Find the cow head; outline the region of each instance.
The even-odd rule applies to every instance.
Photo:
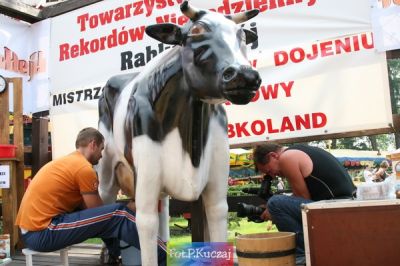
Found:
[[[231,16],[225,16],[221,14],[204,10],[196,10],[185,1],[181,6],[181,11],[192,20],[182,27],[168,23],[152,25],[146,28],[146,33],[150,36],[163,43],[182,46],[182,65],[185,81],[189,86],[194,94],[202,100],[211,103],[219,103],[228,100],[235,104],[246,104],[250,102],[261,84],[261,79],[257,71],[252,68],[246,56],[246,45],[257,40],[257,36],[254,32],[244,29],[238,24],[244,22],[258,14],[259,10],[253,10]]]

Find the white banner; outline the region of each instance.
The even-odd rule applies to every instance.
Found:
[[[316,0],[296,1],[252,0],[231,1],[227,0],[211,1],[191,0],[191,4],[200,8],[213,9],[226,14],[231,14],[255,8],[261,9],[261,13],[243,26],[257,32],[259,41],[248,46],[248,58],[260,72],[263,80],[262,87],[253,102],[246,106],[225,105],[228,113],[230,144],[247,144],[268,139],[281,139],[388,127],[391,122],[391,115],[385,55],[375,53],[371,32],[370,0]],[[57,157],[72,150],[77,132],[84,126],[97,126],[97,100],[101,88],[112,75],[141,71],[149,61],[171,46],[158,43],[143,32],[146,25],[164,22],[182,24],[187,20],[178,9],[182,0],[136,1],[104,1],[52,19],[51,34],[51,112],[53,143],[53,155]]]
[[[400,48],[400,0],[371,0],[372,8],[372,23],[375,42],[375,45],[378,51],[385,51],[392,50]]]
[[[32,25],[22,22],[0,14],[0,75],[8,78],[23,77],[23,113],[27,114],[42,111],[49,110],[49,81],[48,71],[49,49],[50,21],[46,20]],[[12,98],[9,106],[12,108]]]
[[[10,188],[10,166],[8,165],[0,165],[0,189],[3,188]]]

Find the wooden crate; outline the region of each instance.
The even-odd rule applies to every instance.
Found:
[[[375,266],[379,265],[392,266],[400,266],[400,200],[372,200],[368,201],[342,200],[321,201],[303,205],[302,212],[306,257],[307,266],[337,266],[342,265],[353,266]]]

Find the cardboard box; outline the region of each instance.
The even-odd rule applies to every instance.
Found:
[[[394,199],[392,200],[371,200],[367,201],[347,200],[337,200],[323,201],[307,204],[302,206],[302,213],[306,258],[306,266],[333,266],[350,265],[375,266],[379,265],[392,266],[396,266],[400,265],[400,200]]]
[[[2,261],[8,261],[6,260],[10,258],[10,235],[8,234],[4,234],[0,235],[0,263],[4,262]]]

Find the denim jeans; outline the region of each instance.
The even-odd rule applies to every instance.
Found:
[[[31,231],[21,235],[26,246],[32,250],[48,252],[58,250],[65,247],[85,241],[86,239],[95,237],[102,238],[106,245],[112,255],[120,255],[119,244],[119,240],[122,240],[130,245],[140,249],[138,231],[137,233],[135,213],[125,206],[125,204],[117,203],[61,215],[52,219],[51,223],[46,229],[39,231]],[[159,265],[166,265],[166,248],[161,239],[158,239],[158,255]]]
[[[304,246],[304,242],[302,221],[301,204],[313,202],[313,201],[298,197],[283,195],[273,195],[268,201],[267,207],[271,217],[272,221],[277,227],[279,231],[292,232],[296,233],[296,256],[300,257],[305,255]]]

